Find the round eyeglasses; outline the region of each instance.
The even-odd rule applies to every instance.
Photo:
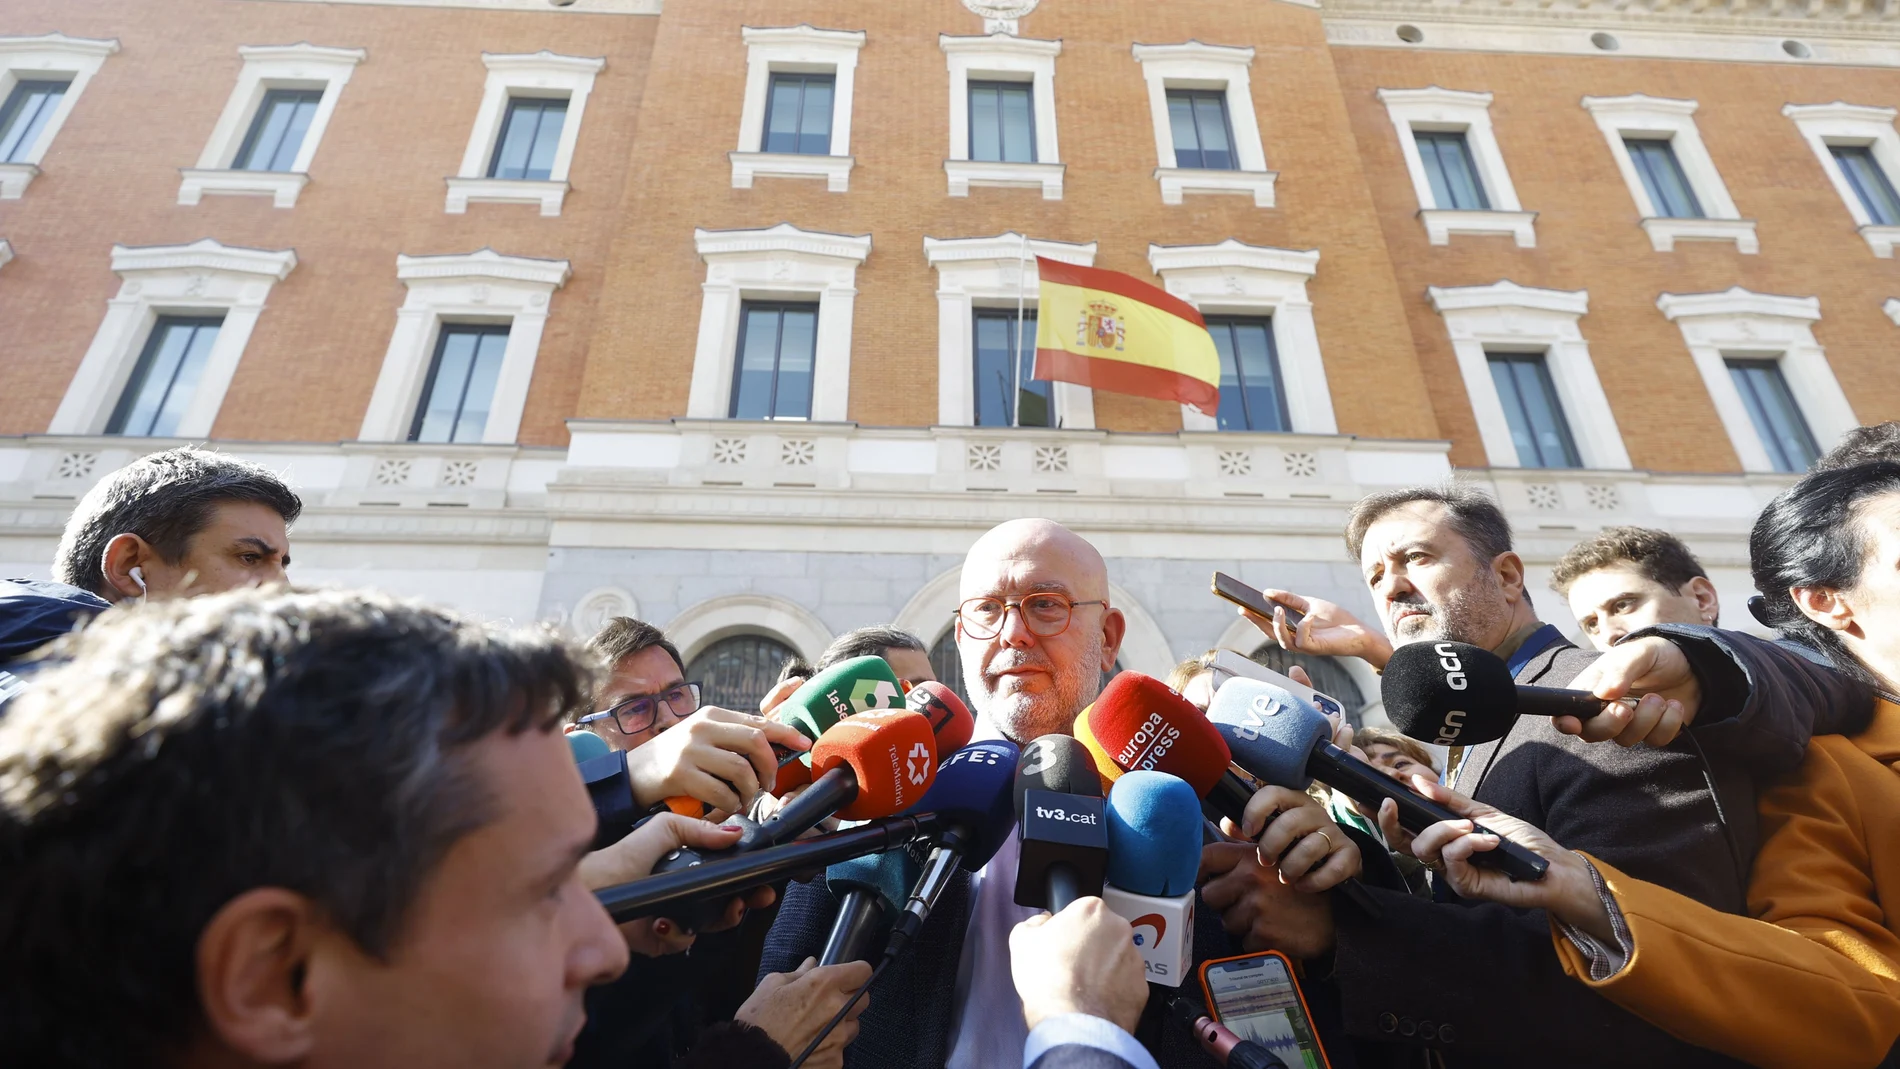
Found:
[[[623,734],[636,735],[650,729],[657,720],[658,712],[662,706],[676,719],[683,718],[697,711],[700,706],[702,685],[696,681],[680,684],[661,693],[628,698],[606,709],[578,718],[576,725],[584,725],[604,719],[612,719]]]
[[[1058,593],[1034,593],[1015,598],[989,596],[967,599],[953,612],[966,636],[980,640],[995,638],[1002,631],[1009,611],[1015,610],[1031,634],[1040,638],[1051,638],[1062,634],[1070,626],[1074,608],[1086,605],[1109,605],[1106,599],[1076,601]]]

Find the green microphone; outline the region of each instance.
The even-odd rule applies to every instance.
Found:
[[[891,667],[879,656],[864,656],[840,662],[813,676],[783,702],[775,712],[779,720],[793,726],[814,742],[840,719],[873,710],[906,708],[904,690]],[[811,757],[809,752],[799,756],[806,767],[810,767]]]

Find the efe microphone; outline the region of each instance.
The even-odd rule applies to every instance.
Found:
[[[1503,738],[1520,716],[1575,716],[1584,721],[1600,713],[1606,703],[1587,691],[1516,684],[1505,662],[1489,651],[1463,642],[1415,642],[1396,648],[1382,674],[1381,695],[1388,716],[1404,735],[1438,745],[1473,745]]]
[[[1053,734],[1036,739],[1023,748],[1015,776],[1013,793],[1018,824],[1019,860],[1013,899],[1017,905],[1058,912],[1079,897],[1100,895],[1109,858],[1108,830],[1105,824],[1100,780],[1088,751],[1072,736]]]

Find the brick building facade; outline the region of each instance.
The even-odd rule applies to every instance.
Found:
[[[590,620],[630,611],[669,627],[694,660],[737,638],[811,654],[839,630],[892,619],[935,641],[948,623],[957,557],[997,519],[1034,512],[1066,521],[1102,544],[1132,630],[1123,663],[1152,673],[1209,645],[1251,643],[1203,586],[1212,567],[1367,607],[1336,536],[1347,505],[1370,488],[1461,475],[1491,485],[1513,518],[1534,573],[1604,522],[1674,528],[1703,553],[1738,616],[1753,511],[1849,425],[1900,416],[1894,240],[1900,237],[1900,18],[1884,0],[1509,4],[1508,0],[1237,0],[848,3],[837,0],[124,0],[84,5],[17,0],[0,17],[0,429],[0,567],[41,576],[71,501],[102,473],[149,448],[202,439],[285,470],[311,503],[295,534],[300,579],[384,585],[514,619]],[[1225,325],[1231,346],[1271,344],[1243,425],[1223,428],[1176,405],[1071,387],[996,393],[1055,426],[994,426],[982,339],[1035,297],[1033,253],[1125,272],[1167,287]],[[735,419],[750,383],[784,380],[793,420]],[[755,381],[738,358],[770,322],[780,333]]]

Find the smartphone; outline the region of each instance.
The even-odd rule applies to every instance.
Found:
[[[1277,603],[1270,601],[1258,590],[1222,572],[1215,571],[1212,576],[1211,590],[1215,595],[1254,612],[1271,621]],[[1297,628],[1304,617],[1299,611],[1283,605],[1289,628]]]
[[[1330,1069],[1330,1064],[1312,1026],[1305,999],[1293,975],[1289,958],[1275,950],[1261,953],[1206,961],[1200,969],[1201,984],[1210,1016],[1243,1039],[1250,1040],[1271,1050],[1290,1069]]]
[[[1338,700],[1264,666],[1234,651],[1222,649],[1217,651],[1211,668],[1214,675],[1213,684],[1216,690],[1230,677],[1247,678],[1269,683],[1287,690],[1310,703],[1321,712],[1334,717],[1343,717],[1346,711]]]

